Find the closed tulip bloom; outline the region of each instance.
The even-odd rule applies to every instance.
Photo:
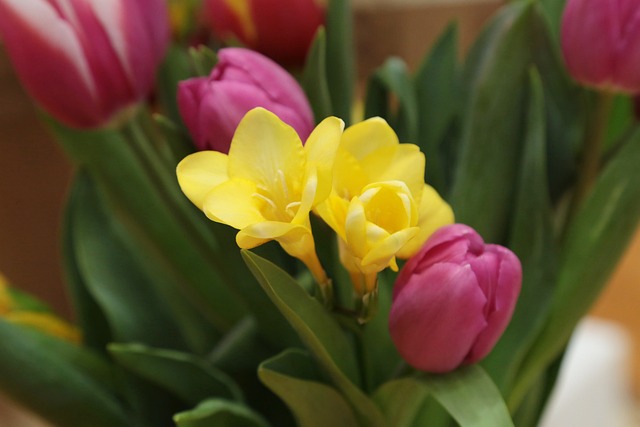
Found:
[[[325,14],[324,2],[317,0],[205,0],[205,12],[215,34],[222,39],[234,38],[240,40],[245,46],[258,51],[285,65],[299,65],[304,62],[308,50],[318,28],[324,24]]]
[[[616,92],[633,93],[640,93],[640,8],[637,0],[569,0],[566,5],[561,26],[561,41],[563,53],[567,67],[571,75],[582,84]]]
[[[474,363],[485,357],[495,345],[511,318],[521,286],[522,274],[519,260],[511,251],[499,245],[485,244],[480,236],[470,227],[459,223],[443,227],[434,233],[418,253],[406,263],[396,281],[393,292],[393,299],[389,320],[390,334],[402,357],[412,366],[420,370],[439,373],[449,372],[462,364]]]
[[[178,90],[178,102],[181,116],[191,135],[198,150],[214,150],[227,153],[236,128],[247,112],[257,107],[262,107],[272,112],[287,124],[294,128],[304,142],[314,128],[314,119],[312,110],[301,87],[289,73],[273,61],[258,53],[245,48],[225,48],[218,52],[219,61],[209,76],[190,79],[180,83]]]
[[[0,0],[0,34],[19,77],[30,94],[42,107],[59,120],[72,127],[85,128],[97,127],[108,122],[121,110],[141,100],[151,91],[157,66],[163,57],[169,41],[168,15],[165,0]]]

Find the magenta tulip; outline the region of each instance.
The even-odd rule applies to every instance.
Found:
[[[268,58],[256,52],[242,48],[225,48],[218,52],[219,61],[208,77],[193,78],[180,83],[178,90],[178,103],[183,120],[199,150],[214,150],[227,153],[236,128],[246,113],[256,107],[262,107],[274,113],[283,121],[294,128],[304,143],[314,126],[313,112],[302,89],[292,76],[280,66]]]
[[[402,357],[412,366],[420,370],[439,373],[448,372],[463,364],[475,363],[488,354],[504,331],[511,318],[521,286],[522,275],[520,262],[512,252],[501,246],[484,243],[481,237],[470,227],[459,223],[441,228],[430,237],[420,251],[408,261],[397,278],[393,292],[393,299],[389,320],[390,334]]]
[[[59,120],[73,127],[84,128],[97,127],[108,122],[121,110],[141,100],[151,91],[157,66],[162,58],[169,41],[168,11],[164,0],[0,0],[0,34],[19,77],[29,93],[42,107]]]
[[[606,90],[628,93],[640,93],[640,8],[637,0],[569,0],[564,11],[561,28],[561,41],[564,58],[570,74],[580,83]]]

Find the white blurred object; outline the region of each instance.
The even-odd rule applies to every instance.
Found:
[[[593,318],[587,318],[576,329],[569,345],[564,363],[561,368],[557,383],[539,427],[569,427],[573,426],[586,427],[629,427],[638,425],[635,416],[635,407],[631,392],[631,340],[626,331],[615,323]]]

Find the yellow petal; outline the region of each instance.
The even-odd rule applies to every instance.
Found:
[[[349,206],[349,201],[346,200],[333,193],[322,203],[315,207],[314,211],[322,218],[324,222],[336,232],[341,239],[346,240],[345,227],[347,213]]]
[[[192,203],[202,210],[205,197],[209,191],[218,185],[228,180],[227,168],[228,158],[225,154],[214,151],[202,151],[190,155],[183,159],[178,165],[176,171],[179,184],[182,190]]]
[[[262,108],[255,108],[247,113],[241,121],[236,130],[230,147],[228,169],[230,178],[241,178],[255,183],[260,188],[267,190],[271,193],[277,192],[290,191],[302,181],[305,167],[305,155],[302,144],[298,135],[294,129],[280,120],[276,115]],[[284,181],[278,184],[274,181],[274,177],[283,177]],[[282,188],[283,184],[289,188]]]
[[[454,223],[454,214],[452,209],[448,203],[444,201],[433,187],[425,184],[424,187],[419,209],[419,220],[417,225],[420,231],[398,252],[398,257],[406,259],[418,252],[426,240],[439,228],[445,225]]]
[[[237,229],[242,229],[250,225],[266,220],[260,209],[269,202],[257,196],[257,190],[255,184],[246,180],[236,179],[231,179],[217,186],[208,193],[203,203],[203,211],[211,220],[225,224]]]
[[[367,219],[365,213],[365,207],[359,198],[354,197],[349,205],[346,217],[345,226],[346,241],[349,249],[357,258],[362,258],[368,253],[367,228]]]
[[[367,185],[370,181],[368,176],[363,171],[357,159],[348,151],[341,147],[337,150],[333,172],[333,183],[334,191],[341,197],[347,200],[351,200],[351,198],[360,194],[363,187]]]
[[[307,161],[309,166],[313,165],[317,168],[318,182],[314,205],[326,199],[330,194],[333,182],[332,171],[334,164],[336,152],[341,138],[344,127],[344,122],[336,117],[330,117],[323,120],[313,131],[307,140],[304,148],[307,154]]]
[[[385,147],[371,153],[361,160],[360,164],[363,171],[368,177],[369,182],[376,182],[397,180],[406,183],[415,199],[419,201],[424,183],[425,159],[424,154],[420,151],[418,146],[411,144],[401,144],[395,146]]]
[[[411,227],[390,235],[389,237],[381,241],[371,248],[371,249],[362,260],[362,268],[364,274],[382,271],[393,262],[395,262],[394,257],[407,242],[418,233],[419,229],[416,227]]]
[[[371,153],[384,147],[395,146],[399,144],[398,137],[386,121],[379,117],[375,117],[356,124],[351,126],[345,130],[341,142],[341,147],[349,152],[359,161],[363,159]]]
[[[236,241],[241,248],[250,249],[271,240],[276,240],[282,245],[285,250],[293,256],[297,257],[302,253],[307,253],[309,249],[313,250],[314,247],[310,229],[302,225],[272,221],[264,221],[266,222],[257,223],[243,229],[236,235]]]

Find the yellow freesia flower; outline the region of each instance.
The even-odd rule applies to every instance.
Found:
[[[387,267],[397,270],[396,257],[407,258],[416,253],[432,232],[441,226],[453,222],[453,213],[449,205],[439,196],[435,190],[424,183],[425,158],[416,145],[400,143],[393,129],[382,118],[372,118],[350,127],[344,132],[335,157],[333,190],[328,199],[316,208],[316,212],[334,229],[340,238],[340,255],[342,263],[351,274],[357,292],[362,295],[372,292],[375,288],[377,273]]]
[[[328,284],[328,280],[318,260],[309,220],[309,211],[329,196],[332,188],[332,165],[344,126],[340,119],[330,117],[321,122],[310,135],[304,146],[294,129],[283,122],[274,114],[262,108],[256,108],[247,113],[236,129],[228,155],[219,152],[203,151],[191,155],[182,160],[177,168],[178,181],[185,195],[213,221],[229,225],[239,230],[236,240],[239,247],[249,249],[271,240],[277,240],[285,251],[306,264],[320,285]]]

